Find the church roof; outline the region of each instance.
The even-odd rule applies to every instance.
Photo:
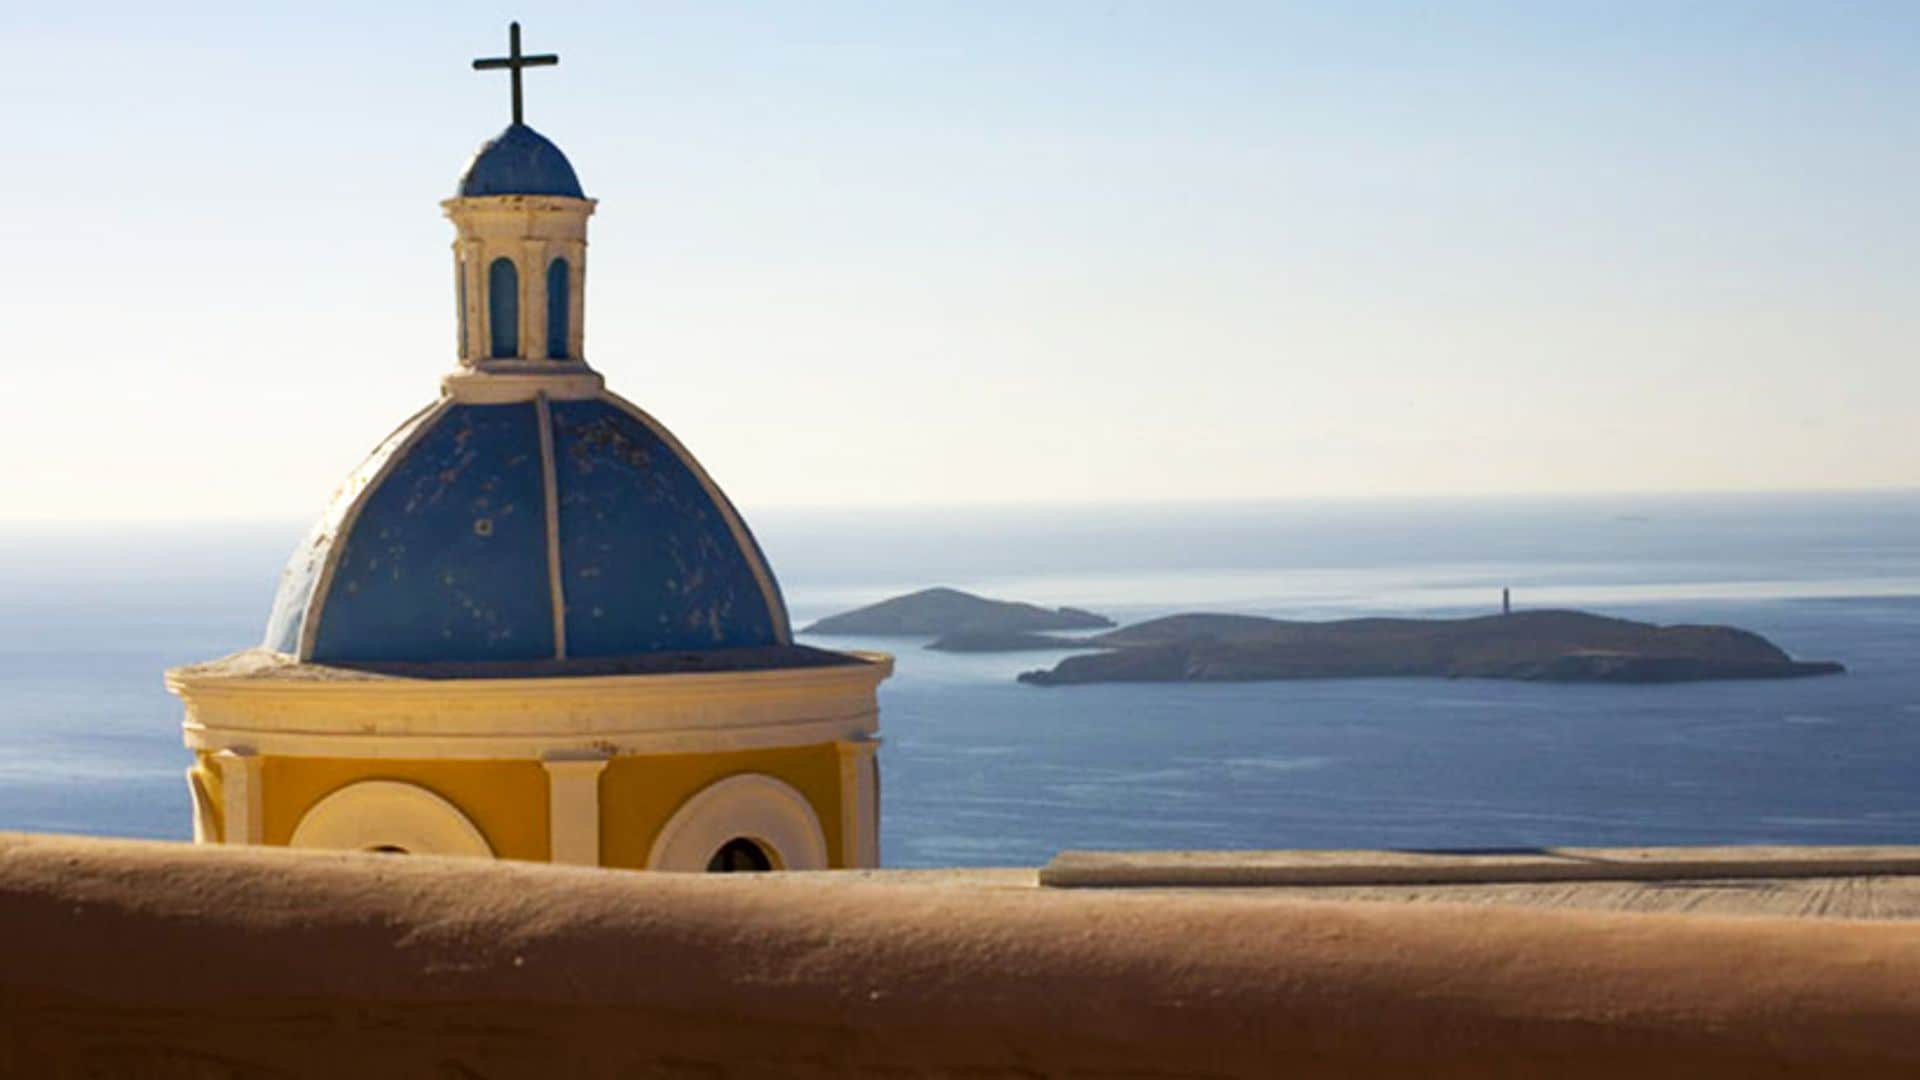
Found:
[[[583,190],[569,161],[555,144],[525,124],[515,122],[479,148],[461,178],[457,192],[460,197],[519,195],[536,195],[584,198]]]
[[[331,664],[539,661],[790,645],[785,605],[764,557],[738,514],[693,458],[657,422],[621,400],[605,394],[589,399],[478,404],[445,399],[403,423],[349,478],[285,570],[263,644],[304,661]]]

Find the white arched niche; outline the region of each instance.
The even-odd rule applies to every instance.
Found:
[[[365,851],[389,851],[425,855],[494,856],[485,836],[454,804],[424,787],[404,782],[377,780],[356,782],[331,793],[307,811],[292,834],[291,847]]]
[[[784,781],[762,774],[740,774],[718,781],[689,798],[665,825],[651,849],[647,865],[652,870],[704,872],[711,858],[731,840],[744,839],[754,842],[769,856],[775,870],[816,870],[828,868],[827,840],[817,815],[805,796]]]

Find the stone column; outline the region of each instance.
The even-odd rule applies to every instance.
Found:
[[[840,768],[840,827],[843,865],[847,868],[877,868],[880,864],[879,839],[878,775],[875,754],[880,742],[878,738],[867,737],[836,742]]]
[[[249,748],[231,748],[214,753],[213,759],[220,771],[223,802],[223,822],[222,842],[228,844],[257,844],[263,841],[262,803],[260,779],[262,760]]]
[[[589,755],[555,756],[542,760],[549,779],[550,838],[550,861],[557,864],[600,866],[600,814],[599,777],[609,762],[605,756]]]
[[[584,318],[586,245],[583,238],[569,245],[571,249],[568,254],[569,270],[569,287],[568,340],[569,357],[574,360],[584,362]]]
[[[464,275],[464,288],[461,296],[460,327],[463,334],[460,357],[462,365],[471,367],[487,356],[484,302],[487,287],[486,268],[481,257],[481,245],[475,240],[463,238],[456,242],[455,251],[460,273]]]
[[[546,267],[549,253],[547,243],[540,239],[524,239],[521,243],[520,265],[521,269],[521,324],[520,357],[527,360],[540,360],[546,357],[548,301],[546,286]]]

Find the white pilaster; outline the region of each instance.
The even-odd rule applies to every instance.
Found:
[[[602,755],[548,756],[542,763],[549,777],[550,833],[550,862],[589,866],[600,866],[600,815],[599,778],[609,761]]]
[[[460,299],[463,306],[460,323],[464,333],[460,358],[463,366],[471,367],[486,357],[485,345],[484,300],[487,286],[485,268],[481,257],[481,246],[476,240],[462,238],[455,243],[456,260],[464,273],[464,289]]]
[[[495,245],[482,239],[472,241],[474,254],[472,269],[476,286],[473,291],[476,298],[475,339],[473,357],[478,365],[493,359],[492,348],[493,337],[492,318],[494,307],[492,300],[492,264],[499,255]]]
[[[455,280],[457,343],[457,358],[462,367],[469,363],[469,324],[467,318],[467,295],[466,272],[464,256],[457,241],[452,247],[455,265]]]
[[[546,358],[548,296],[546,289],[546,266],[548,245],[544,239],[522,240],[519,258],[522,296],[520,358],[528,360],[541,360]]]
[[[879,818],[876,751],[881,740],[869,737],[836,742],[840,768],[840,819],[844,863],[849,868],[877,868],[879,864]]]
[[[568,254],[569,278],[568,348],[570,359],[585,362],[584,341],[584,318],[586,241],[582,238],[572,243]]]
[[[210,794],[206,785],[204,771],[197,765],[186,769],[185,774],[193,806],[192,835],[194,844],[210,844],[216,842],[214,824],[217,818]]]
[[[221,773],[224,824],[222,842],[228,844],[259,844],[263,839],[262,805],[260,777],[262,761],[250,748],[231,748],[218,751],[212,757]]]

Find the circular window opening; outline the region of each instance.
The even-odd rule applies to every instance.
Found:
[[[710,859],[706,871],[713,873],[764,872],[774,869],[772,861],[765,849],[754,841],[744,838],[735,838],[720,847]]]

